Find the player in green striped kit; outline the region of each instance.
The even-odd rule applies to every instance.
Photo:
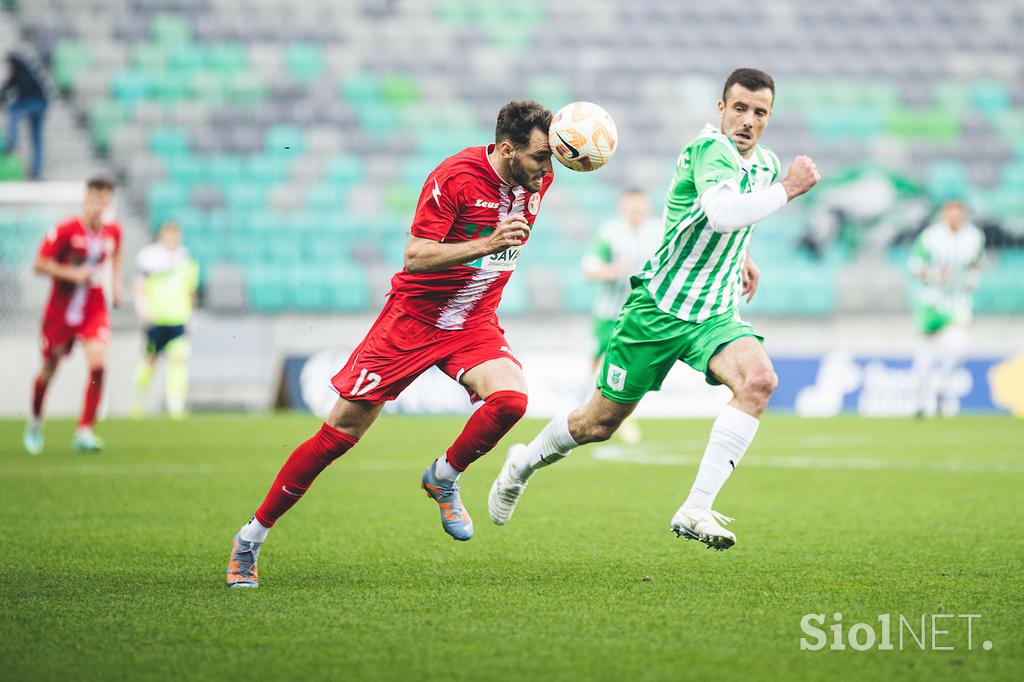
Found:
[[[811,158],[797,156],[784,180],[777,181],[781,167],[776,155],[757,144],[770,119],[775,92],[773,79],[766,72],[739,68],[728,77],[718,104],[719,127],[708,125],[680,153],[666,200],[663,242],[632,282],[633,289],[618,318],[598,380],[597,392],[586,406],[553,419],[530,444],[513,446],[488,496],[491,519],[499,525],[508,521],[530,477],[539,469],[558,461],[579,445],[608,439],[648,391],[656,390],[678,360],[705,374],[708,383],[728,385],[734,397],[716,419],[690,494],[672,518],[670,528],[679,535],[698,540],[711,548],[722,550],[735,544],[735,535],[721,525],[731,520],[711,510],[713,500],[755,436],[761,415],[778,381],[760,337],[737,314],[740,295],[752,296],[758,282],[757,268],[745,270],[747,248],[754,224],[812,188],[821,179]]]
[[[180,229],[174,222],[166,222],[160,228],[157,241],[143,248],[137,256],[136,265],[135,306],[138,317],[146,329],[146,354],[136,369],[136,397],[132,416],[143,417],[145,392],[149,387],[158,357],[162,353],[166,355],[168,363],[165,385],[165,404],[168,415],[173,419],[184,418],[188,385],[188,359],[191,348],[185,329],[192,315],[194,299],[198,284],[198,266],[181,243]]]
[[[968,326],[971,318],[972,294],[977,285],[985,247],[984,233],[968,220],[966,208],[960,201],[952,200],[944,202],[938,220],[924,229],[915,242],[908,265],[909,272],[920,281],[915,312],[923,338],[914,359],[913,371],[918,389],[916,413],[922,416],[933,416],[939,410],[949,417],[958,411],[959,402],[949,394],[950,382],[966,355],[968,343]]]
[[[592,331],[596,342],[592,368],[595,372],[605,354],[620,310],[631,292],[631,276],[641,271],[649,255],[656,249],[662,238],[662,222],[651,216],[651,203],[646,193],[635,187],[624,191],[620,198],[618,215],[601,226],[589,252],[581,259],[584,276],[599,284],[592,308]],[[639,442],[642,436],[640,429],[633,419],[626,419],[617,433],[624,442],[632,444]]]

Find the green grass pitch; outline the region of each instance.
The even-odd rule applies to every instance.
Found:
[[[436,505],[417,488],[421,471],[460,431],[462,419],[385,416],[355,450],[333,465],[272,532],[261,559],[261,589],[229,592],[223,584],[230,538],[256,507],[286,454],[318,427],[309,416],[201,416],[184,423],[111,421],[99,425],[109,447],[101,456],[76,455],[69,450],[71,422],[50,422],[46,453],[33,459],[20,451],[20,422],[0,421],[0,680],[288,679],[599,680],[712,679],[1022,679],[1024,649],[1024,425],[1008,418],[972,417],[924,422],[846,418],[813,421],[768,414],[753,447],[718,499],[717,509],[736,518],[737,547],[721,554],[672,536],[667,523],[688,490],[710,421],[645,421],[642,447],[590,446],[534,478],[509,526],[494,527],[486,515],[486,493],[509,443],[533,435],[542,423],[527,420],[463,477],[464,498],[477,526],[474,540],[457,544],[441,532]],[[917,627],[923,614],[977,614],[968,651],[964,619],[939,619],[937,643],[954,651],[924,651],[907,635],[903,651],[800,651],[800,619],[807,613],[827,613],[826,630],[839,611],[844,627],[902,614]]]

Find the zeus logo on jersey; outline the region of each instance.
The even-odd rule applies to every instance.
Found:
[[[498,202],[491,202],[480,199],[477,199],[474,205],[476,207],[480,207],[492,209],[498,209],[500,205]]]

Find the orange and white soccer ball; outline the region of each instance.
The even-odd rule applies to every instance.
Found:
[[[555,158],[562,164],[571,170],[585,172],[595,170],[605,164],[612,157],[617,145],[617,131],[613,119],[603,108],[591,102],[577,101],[563,107],[553,117],[549,130],[549,143]]]

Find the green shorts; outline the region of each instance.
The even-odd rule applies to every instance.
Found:
[[[952,323],[952,315],[946,312],[940,310],[930,305],[923,304],[916,307],[915,314],[920,330],[926,335],[931,335],[940,331]]]
[[[598,378],[598,387],[605,398],[620,403],[637,403],[647,392],[658,390],[676,361],[681,361],[703,374],[710,385],[721,384],[707,368],[712,357],[728,344],[742,337],[751,336],[763,342],[763,337],[755,333],[750,325],[744,322],[733,312],[712,317],[700,323],[684,321],[659,309],[645,287],[639,286],[633,289],[616,322]]]
[[[611,336],[616,323],[616,319],[608,319],[595,317],[593,320],[592,332],[596,343],[595,347],[594,356],[595,360],[600,358],[606,353]]]

